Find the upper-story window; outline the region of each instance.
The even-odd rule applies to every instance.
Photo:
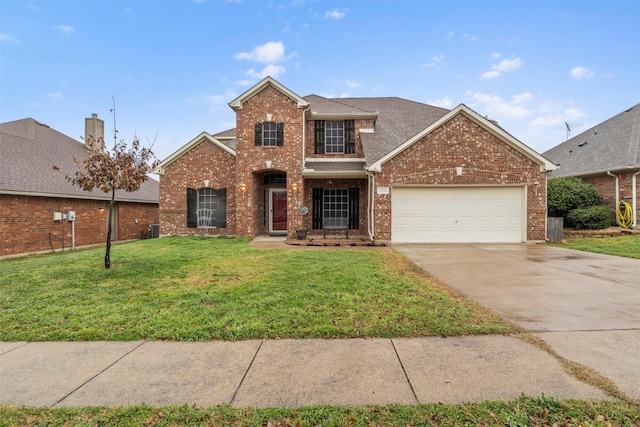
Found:
[[[255,146],[283,146],[284,124],[281,122],[278,123],[274,122],[259,122],[255,124]]]
[[[315,140],[314,144],[315,150],[315,154],[350,154],[355,153],[355,120],[333,121],[315,120],[314,124],[315,128]]]

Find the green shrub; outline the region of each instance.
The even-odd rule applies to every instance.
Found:
[[[585,208],[574,209],[567,214],[566,219],[567,225],[579,229],[603,229],[609,227],[612,222],[611,214],[609,206],[592,206]]]
[[[600,198],[595,188],[591,185],[583,182],[581,179],[573,177],[567,177],[565,178],[557,178],[549,181],[547,185],[547,193],[548,215],[555,217],[566,217],[569,212],[576,209],[600,205]]]

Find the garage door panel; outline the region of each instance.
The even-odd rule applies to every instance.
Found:
[[[394,187],[392,194],[392,241],[397,242],[518,242],[522,241],[524,222],[522,213],[523,207],[523,187]]]

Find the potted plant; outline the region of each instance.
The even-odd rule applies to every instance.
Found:
[[[308,230],[307,228],[301,228],[294,230],[296,231],[297,239],[300,240],[306,240],[307,236]]]

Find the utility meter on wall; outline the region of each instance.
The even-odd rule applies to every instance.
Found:
[[[68,211],[67,216],[67,220],[70,221],[75,221],[76,217],[76,212],[74,211]]]

